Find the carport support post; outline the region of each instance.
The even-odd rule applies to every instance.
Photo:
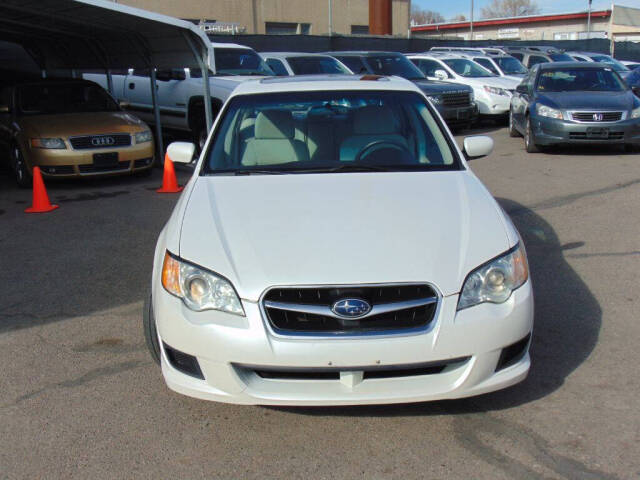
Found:
[[[152,101],[154,114],[155,124],[156,147],[158,154],[156,160],[156,164],[160,164],[163,160],[164,152],[162,136],[162,132],[160,114],[157,95],[156,70],[155,68],[150,68],[150,84]]]
[[[207,127],[207,133],[211,130],[213,122],[210,87],[209,76],[209,71],[207,66],[201,55],[196,48],[191,38],[185,33],[183,33],[185,40],[189,46],[201,70],[204,90],[204,97],[205,119]]]

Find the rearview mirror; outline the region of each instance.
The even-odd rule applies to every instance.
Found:
[[[480,136],[469,136],[464,138],[463,145],[463,150],[466,160],[471,160],[487,156],[493,151],[494,146],[494,142],[492,138],[488,136],[478,135]]]
[[[191,162],[193,158],[196,148],[194,144],[189,142],[172,142],[167,148],[167,154],[173,163],[178,163],[187,164]]]
[[[440,80],[444,80],[448,78],[448,75],[446,71],[441,69],[437,69],[439,70],[435,70],[434,75],[436,78]]]

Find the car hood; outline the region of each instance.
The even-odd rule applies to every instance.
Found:
[[[478,78],[461,77],[465,79],[463,81],[467,84],[478,87],[488,86],[501,88],[509,90],[514,90],[518,84],[520,84],[523,79],[519,78],[516,79],[507,77],[500,77],[496,76],[494,77],[476,77]]]
[[[438,81],[425,79],[423,80],[412,80],[421,90],[427,94],[459,93],[466,93],[472,91],[471,87],[462,84],[450,82]]]
[[[27,115],[20,118],[19,123],[24,131],[44,137],[63,137],[81,135],[119,133],[129,133],[149,128],[139,118],[127,112],[117,111],[115,112],[96,112],[38,115]]]
[[[545,93],[539,92],[537,101],[553,108],[562,109],[576,109],[617,110],[626,111],[633,107],[634,94],[629,90],[618,92],[547,92]]]
[[[183,218],[179,250],[180,257],[223,275],[233,283],[242,298],[256,302],[267,287],[280,285],[347,284],[400,282],[432,282],[445,296],[458,292],[468,272],[511,247],[503,214],[491,196],[472,173],[465,171],[449,172],[422,172],[307,174],[197,177]]]

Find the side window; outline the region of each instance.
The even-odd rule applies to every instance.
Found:
[[[437,61],[426,59],[420,59],[418,66],[427,77],[435,77],[435,70],[445,70]]]
[[[360,58],[355,56],[334,56],[349,68],[354,74],[367,73],[368,70]]]
[[[472,59],[493,73],[499,75],[499,72],[490,60],[486,58],[481,58],[480,57]]]
[[[585,58],[577,56],[574,56],[573,59],[580,62],[586,62],[587,60]]]
[[[542,63],[547,63],[550,61],[546,58],[541,56],[536,55],[532,55],[528,58],[527,65],[529,68],[534,65]]]
[[[267,65],[272,69],[276,76],[288,76],[289,74],[284,65],[280,60],[274,58],[270,58],[266,60]]]
[[[133,74],[134,76],[145,77],[149,77],[150,75],[150,70],[148,69],[135,69],[133,70]]]
[[[510,55],[522,62],[524,55],[522,53],[512,52]]]

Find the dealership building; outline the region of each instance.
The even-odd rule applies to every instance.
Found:
[[[583,11],[544,15],[536,15],[506,18],[484,19],[473,22],[449,22],[411,26],[412,37],[464,40],[575,40],[590,38],[608,38],[617,41],[640,41],[640,8],[635,8],[613,5],[611,9],[592,11],[590,15],[590,31],[588,26],[590,13]],[[470,37],[473,26],[473,38]]]
[[[337,34],[369,34],[369,0],[187,0],[115,0],[119,3],[127,5],[201,23],[207,32],[215,33],[280,34],[299,34],[326,35],[331,31]],[[410,0],[391,0],[391,23],[392,35],[407,37],[409,24]]]

